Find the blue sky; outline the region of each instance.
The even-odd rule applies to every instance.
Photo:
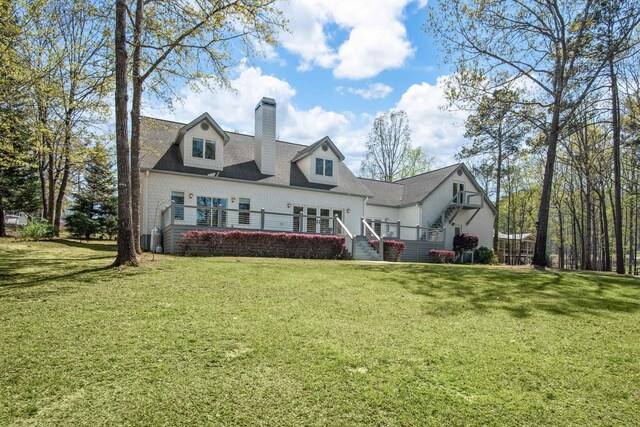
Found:
[[[367,134],[375,116],[394,108],[404,109],[409,115],[413,144],[421,146],[436,159],[434,166],[441,166],[455,161],[453,157],[463,143],[463,113],[445,111],[442,87],[449,70],[440,62],[433,38],[422,30],[430,6],[423,0],[291,0],[282,6],[292,32],[280,35],[278,48],[266,50],[264,57],[241,61],[230,77],[236,93],[201,91],[182,88],[181,98],[171,111],[154,102],[146,102],[145,114],[186,122],[207,111],[226,129],[253,134],[253,108],[262,96],[274,97],[278,105],[278,136],[287,141],[309,144],[328,134],[346,156],[347,163],[356,173],[363,153]]]

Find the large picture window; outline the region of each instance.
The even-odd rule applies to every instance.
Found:
[[[250,199],[248,198],[239,198],[239,224],[247,225],[250,224]]]
[[[226,227],[227,213],[224,209],[221,216],[219,216],[219,212],[218,207],[225,208],[227,207],[227,199],[216,198],[204,196],[197,196],[197,217],[196,221],[197,225],[218,227],[216,226]]]
[[[171,202],[176,205],[174,208],[174,220],[184,220],[184,192],[172,191],[171,194]]]

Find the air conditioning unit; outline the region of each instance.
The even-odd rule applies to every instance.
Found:
[[[153,252],[157,253],[161,253],[163,252],[162,243],[162,236],[160,230],[156,228],[154,228],[151,232],[151,243],[150,247]]]

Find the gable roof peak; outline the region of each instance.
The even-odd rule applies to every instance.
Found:
[[[294,163],[310,155],[314,152],[321,146],[324,144],[327,144],[328,148],[332,150],[333,152],[338,158],[340,162],[344,161],[345,157],[333,142],[329,136],[324,136],[324,137],[300,151],[292,160]]]
[[[208,122],[208,123],[223,140],[224,144],[225,144],[229,141],[230,137],[207,112],[204,113],[182,127],[179,131],[174,142],[177,146],[182,140],[187,131],[193,128],[200,123],[204,121]]]

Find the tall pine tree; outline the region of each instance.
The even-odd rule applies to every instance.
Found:
[[[117,232],[117,209],[116,180],[114,174],[114,165],[111,154],[107,148],[101,143],[97,143],[93,150],[87,166],[84,172],[84,186],[77,191],[71,206],[71,214],[66,217],[66,227],[73,237],[88,239],[92,237],[106,238],[113,238]]]

